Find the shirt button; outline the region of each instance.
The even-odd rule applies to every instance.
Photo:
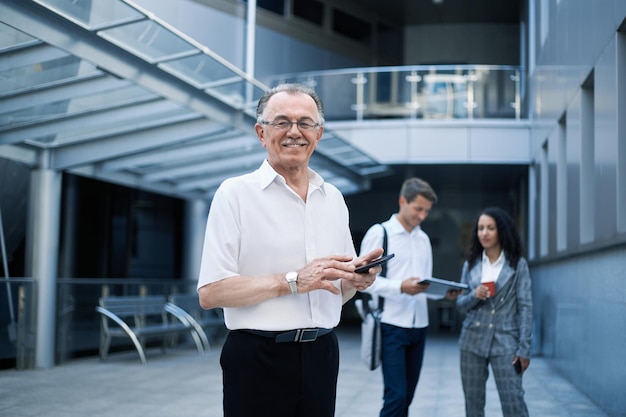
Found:
[[[490,329],[493,328],[493,324],[489,324],[489,326],[488,326]]]
[[[492,314],[496,314],[494,313],[496,312],[494,308],[491,312]]]

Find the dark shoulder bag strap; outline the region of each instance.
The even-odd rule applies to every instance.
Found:
[[[380,224],[383,229],[383,246],[382,244],[383,250],[383,256],[387,254],[387,233],[386,229],[384,225]],[[384,298],[380,296],[379,295],[378,303],[378,307],[380,311],[382,311],[384,307]],[[381,275],[386,276],[387,269],[387,265],[385,262],[382,266],[382,268]]]

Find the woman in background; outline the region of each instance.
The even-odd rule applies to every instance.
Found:
[[[528,416],[522,385],[522,376],[530,364],[530,350],[532,315],[531,281],[527,261],[522,255],[523,249],[514,221],[504,210],[495,207],[483,209],[473,228],[467,259],[463,266],[461,281],[470,287],[456,299],[457,308],[466,315],[459,340],[461,373],[467,417],[483,417],[486,400],[486,383],[490,364],[495,379],[504,417],[519,417]]]

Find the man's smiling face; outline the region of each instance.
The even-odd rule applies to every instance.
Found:
[[[277,172],[293,170],[308,166],[309,159],[316,148],[323,133],[323,126],[316,126],[319,122],[319,116],[315,102],[309,95],[301,93],[280,92],[271,97],[268,102],[264,117],[268,123],[255,125],[255,129],[261,142],[268,152],[268,160]],[[293,122],[286,130],[282,130],[276,125],[281,122]],[[298,123],[305,123],[314,126],[307,129],[298,128]]]

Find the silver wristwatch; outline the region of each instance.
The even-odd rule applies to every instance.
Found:
[[[297,286],[297,282],[298,274],[296,271],[290,271],[292,272],[288,272],[285,276],[285,278],[289,285],[292,294],[298,294]]]

